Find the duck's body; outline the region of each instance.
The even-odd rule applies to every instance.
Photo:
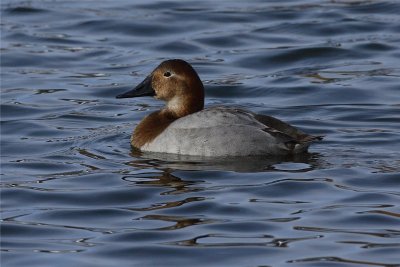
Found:
[[[222,107],[212,107],[186,116],[178,119],[172,122],[157,136],[151,141],[143,145],[140,149],[143,151],[168,153],[197,156],[214,156],[216,157],[260,155],[284,155],[303,152],[307,149],[311,140],[307,140],[308,136],[293,127],[274,118],[253,113],[241,109]],[[135,144],[135,134],[132,137],[132,143]],[[280,131],[275,128],[279,127]]]
[[[306,134],[290,125],[272,117],[253,113],[242,109],[225,107],[215,107],[203,109],[204,97],[203,86],[196,73],[189,64],[181,60],[170,60],[163,63],[133,91],[128,92],[117,97],[133,97],[154,94],[156,97],[167,101],[166,107],[147,116],[136,128],[131,139],[131,145],[143,151],[198,156],[224,157],[298,154],[306,151],[311,142],[321,138]]]

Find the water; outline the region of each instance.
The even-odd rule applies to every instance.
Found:
[[[1,234],[2,266],[337,266],[400,266],[400,65],[400,1],[327,0],[313,1],[243,1],[18,1],[4,0],[1,5],[1,78],[2,228]],[[193,64],[206,85],[207,104],[238,105],[256,112],[275,116],[291,123],[312,134],[324,134],[325,140],[310,147],[310,154],[288,159],[253,159],[220,162],[179,158],[143,158],[129,148],[129,136],[136,124],[147,114],[161,107],[162,103],[150,98],[118,100],[113,97],[138,84],[161,60],[180,57]]]

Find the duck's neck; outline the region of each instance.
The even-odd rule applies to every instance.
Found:
[[[165,108],[165,112],[173,114],[175,117],[180,118],[199,111],[203,109],[204,107],[204,95],[199,96],[201,97],[193,96],[177,96],[167,102],[167,104]]]
[[[204,87],[198,75],[194,71],[193,79],[185,80],[184,86],[175,94],[173,98],[165,99],[167,102],[165,109],[175,115],[176,117],[180,118],[199,111],[204,108]]]
[[[168,127],[171,123],[177,119],[172,113],[168,112],[164,109],[152,113],[143,119],[138,125],[135,129],[133,134],[131,138],[131,145],[135,147],[140,149],[144,145],[152,141]]]

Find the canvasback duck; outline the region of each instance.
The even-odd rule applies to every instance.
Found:
[[[178,59],[163,61],[154,71],[132,90],[115,97],[118,98],[126,98],[146,96],[153,96],[157,99],[167,101],[163,109],[152,113],[143,119],[135,129],[131,137],[131,146],[146,152],[170,153],[183,155],[198,156],[224,157],[274,155],[288,155],[306,152],[311,142],[322,139],[322,137],[309,135],[286,123],[269,116],[254,113],[242,109],[230,107],[213,107],[204,109],[204,87],[198,75],[188,62]]]

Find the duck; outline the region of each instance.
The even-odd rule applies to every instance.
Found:
[[[285,122],[271,116],[255,113],[241,108],[222,106],[216,106],[204,108],[204,86],[198,74],[189,63],[181,59],[171,59],[162,62],[140,83],[133,89],[116,96],[117,99],[150,96],[166,102],[163,108],[148,115],[136,126],[131,137],[130,142],[132,147],[142,152],[168,153],[180,155],[210,157],[274,156],[291,155],[307,152],[309,145],[315,141],[321,140],[322,136],[310,135]]]

